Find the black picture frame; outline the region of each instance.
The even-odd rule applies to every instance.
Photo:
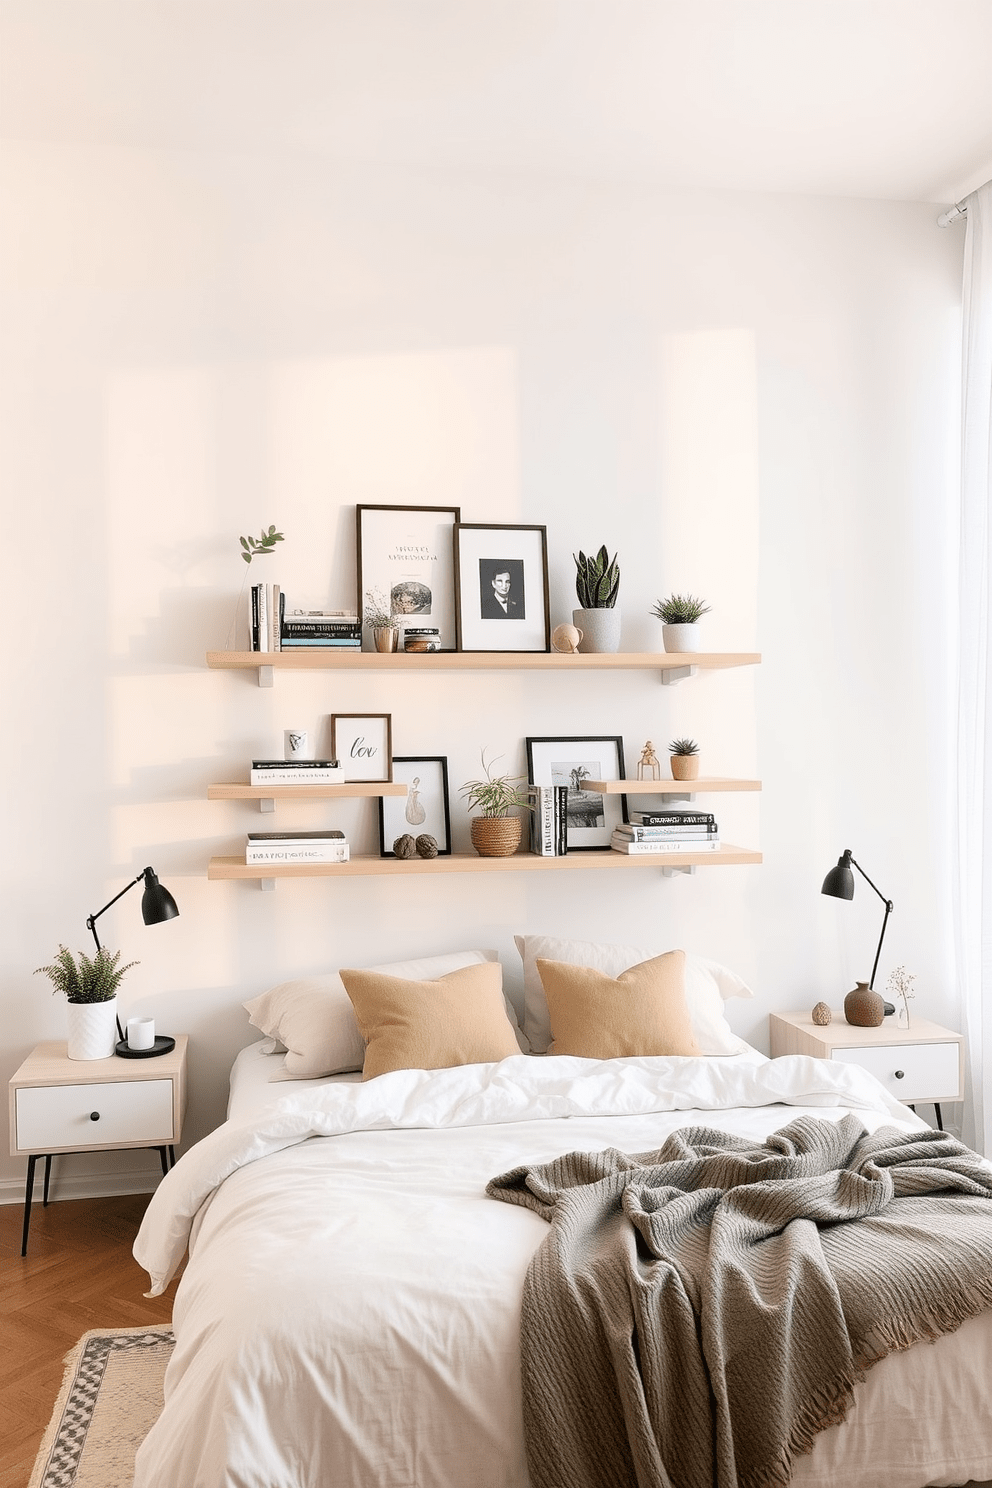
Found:
[[[619,825],[628,821],[627,796],[623,794],[589,793],[576,786],[576,772],[585,772],[577,778],[611,781],[626,779],[622,736],[531,736],[526,738],[528,778],[532,785],[566,784],[569,788],[567,835],[567,852],[610,849],[612,832]]]
[[[546,526],[535,524],[458,523],[454,526],[454,576],[458,650],[470,652],[548,652],[550,648],[550,621]]]
[[[393,756],[393,782],[407,783],[408,791],[406,797],[380,797],[378,803],[380,857],[395,858],[391,844],[405,832],[415,837],[424,833],[434,837],[438,845],[438,857],[451,855],[450,807],[446,756]],[[419,821],[410,819],[411,809],[416,817],[419,809],[424,814]]]
[[[338,760],[344,769],[346,782],[392,782],[392,751],[391,714],[385,713],[330,714],[332,757]]]

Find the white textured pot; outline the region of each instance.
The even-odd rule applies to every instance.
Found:
[[[695,652],[700,649],[699,640],[699,626],[695,623],[684,624],[663,624],[663,644],[665,652]]]
[[[618,652],[620,648],[621,624],[621,610],[615,606],[611,608],[579,609],[573,610],[573,625],[582,631],[582,637],[577,649],[582,653],[611,653]]]
[[[116,997],[107,1001],[92,1003],[67,1003],[68,1057],[75,1060],[89,1060],[113,1057],[118,1040],[116,1019],[117,1001]]]

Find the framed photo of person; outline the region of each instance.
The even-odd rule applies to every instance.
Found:
[[[548,652],[550,645],[546,528],[542,525],[476,524],[457,523],[454,528],[454,563],[458,648],[463,651],[508,652]]]
[[[346,781],[392,781],[391,714],[332,714],[330,719],[331,727],[331,754],[344,768]]]
[[[447,757],[405,757],[393,758],[393,781],[405,783],[408,788],[406,797],[379,797],[379,823],[380,857],[394,857],[393,844],[401,835],[409,834],[416,838],[424,834],[436,839],[438,856],[450,855],[451,850],[447,763]]]
[[[454,594],[452,532],[461,515],[459,507],[436,507],[357,505],[356,510],[356,538],[358,613],[363,618],[373,595],[401,626],[406,622],[438,628],[441,650],[456,649],[456,622]]]
[[[628,819],[626,795],[609,795],[585,788],[583,781],[612,781],[625,779],[623,744],[621,736],[555,737],[526,737],[528,777],[533,785],[567,785],[567,851],[610,848],[613,829]]]

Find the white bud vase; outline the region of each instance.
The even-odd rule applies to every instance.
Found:
[[[614,653],[619,651],[621,634],[621,612],[618,606],[607,608],[577,609],[573,611],[573,625],[583,632],[578,647],[579,653]]]
[[[71,1060],[92,1060],[113,1057],[118,1040],[116,1017],[118,1001],[115,997],[107,1001],[92,1003],[67,1003],[67,1055]]]

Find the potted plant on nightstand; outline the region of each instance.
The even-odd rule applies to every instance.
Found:
[[[482,761],[485,774],[483,779],[466,782],[459,791],[465,796],[470,810],[477,810],[480,814],[472,816],[470,826],[472,844],[480,856],[500,857],[513,855],[519,846],[521,835],[521,818],[509,814],[514,807],[531,808],[526,791],[517,784],[524,777],[493,776],[482,751]]]
[[[581,653],[610,653],[619,651],[621,627],[621,614],[616,605],[619,589],[620,573],[616,554],[611,560],[604,544],[597,553],[588,557],[581,551],[572,557],[576,565],[576,592],[580,608],[573,611],[573,624],[583,633],[578,648]]]
[[[698,622],[702,615],[709,612],[710,608],[703,600],[691,595],[674,594],[657,603],[651,614],[663,621],[663,643],[665,652],[694,652],[699,650],[699,639]]]
[[[699,773],[699,745],[691,738],[679,738],[672,741],[669,745],[671,769],[673,778],[677,780],[695,780]]]
[[[61,944],[52,964],[35,970],[47,975],[53,984],[53,991],[63,993],[67,1000],[68,1034],[67,1054],[70,1059],[85,1060],[111,1057],[114,1053],[118,1037],[116,993],[123,977],[137,962],[119,966],[120,952],[111,953],[105,948],[98,949],[92,958],[80,951],[77,958]]]

